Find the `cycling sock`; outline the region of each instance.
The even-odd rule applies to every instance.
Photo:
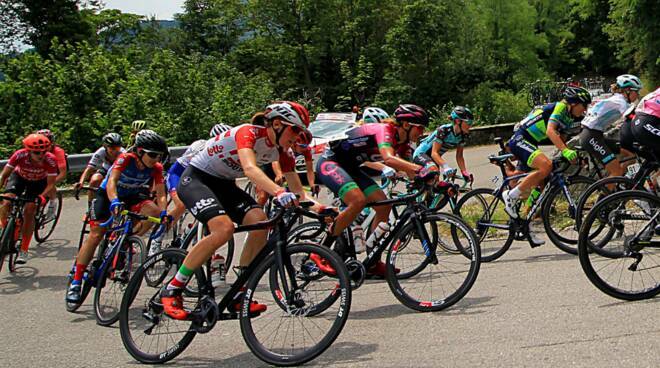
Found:
[[[23,252],[27,252],[32,238],[32,235],[31,235],[24,237],[21,241],[21,251]]]
[[[85,271],[87,267],[87,265],[79,263],[76,263],[74,276],[73,278],[74,282],[80,283],[82,280]]]
[[[521,192],[518,187],[515,188],[509,191],[509,197],[513,199],[517,199],[520,198]]]
[[[188,281],[190,277],[193,273],[193,270],[189,269],[184,265],[182,264],[175,277],[167,286],[167,290],[179,289],[183,288]]]

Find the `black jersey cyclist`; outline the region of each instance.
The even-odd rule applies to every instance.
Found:
[[[399,105],[394,114],[395,120],[385,119],[383,123],[364,124],[346,132],[347,138],[331,143],[318,161],[316,167],[317,176],[322,183],[342,200],[346,207],[336,218],[331,230],[333,235],[337,236],[356,219],[367,203],[387,199],[386,195],[361,167],[362,164],[370,162],[381,162],[395,170],[405,172],[411,177],[417,175],[426,176],[432,171],[437,171],[437,167],[431,163],[423,166],[407,161],[412,159],[409,143],[417,142],[429,122],[429,117],[426,111],[418,106],[410,104]],[[391,207],[385,206],[378,206],[374,208],[376,215],[372,228],[376,227],[379,223],[387,221]],[[380,262],[367,271],[371,274],[381,276],[385,274],[385,265]],[[318,264],[323,260],[315,260]]]

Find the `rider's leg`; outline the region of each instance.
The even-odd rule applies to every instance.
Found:
[[[242,253],[239,262],[239,268],[247,267],[262,249],[266,243],[267,234],[267,230],[253,230],[248,233]],[[243,225],[255,224],[255,223],[267,220],[267,217],[264,211],[260,208],[252,208],[245,216],[243,220]]]
[[[137,206],[132,206],[131,210],[138,212],[143,215],[155,217],[159,217],[161,212],[160,208],[151,200],[145,200],[136,205]],[[140,221],[133,226],[133,230],[139,237],[145,234],[152,228],[154,224],[148,221]]]
[[[176,278],[168,286],[168,288],[181,288],[192,274],[192,272],[202,266],[213,254],[219,247],[225,244],[233,237],[234,229],[233,221],[226,215],[219,215],[207,220],[206,225],[210,234],[204,237],[190,250],[183,263]]]
[[[353,222],[364,208],[367,202],[365,195],[357,186],[353,181],[352,183],[356,185],[351,189],[344,193],[342,200],[347,206],[335,219],[332,236],[333,235],[337,236]]]
[[[97,172],[97,173],[93,174],[89,181],[89,186],[91,187],[98,188],[101,184],[104,178],[104,176]],[[93,199],[96,191],[90,190],[88,192],[88,202],[91,202]]]
[[[8,221],[9,211],[11,207],[11,202],[7,200],[3,200],[1,205],[0,206],[0,228],[4,229],[5,228]],[[11,193],[4,193],[3,196],[15,198],[17,194]]]
[[[21,232],[22,232],[21,249],[22,252],[27,252],[29,247],[30,242],[34,231],[35,217],[36,210],[37,206],[35,203],[26,203],[24,209],[24,218],[22,227]]]
[[[320,182],[324,184],[327,188],[338,196],[346,206],[335,219],[332,231],[332,235],[337,236],[355,220],[359,214],[364,208],[367,202],[366,197],[358,184],[348,172],[343,168],[331,157],[322,156],[317,162],[316,169]],[[352,170],[355,173],[359,173],[360,169]]]
[[[172,222],[175,223],[179,220],[185,211],[185,206],[181,200],[180,199],[175,189],[174,191],[170,191],[170,196],[174,205],[173,209],[169,213],[172,217]]]
[[[529,165],[532,168],[536,169],[527,176],[523,178],[520,182],[514,189],[510,191],[510,196],[515,199],[528,195],[532,188],[539,186],[543,183],[544,179],[548,177],[552,170],[552,162],[549,158],[539,151],[539,152],[532,160]]]

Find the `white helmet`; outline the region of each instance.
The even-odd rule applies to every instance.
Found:
[[[381,123],[383,119],[389,118],[389,114],[381,108],[375,107],[367,107],[364,111],[363,115],[363,119],[364,123]]]
[[[190,150],[195,153],[197,153],[201,151],[205,148],[206,142],[206,140],[202,139],[201,139],[194,142],[190,145]]]
[[[309,113],[306,108],[298,103],[290,101],[284,101],[276,103],[267,106],[265,112],[265,117],[270,120],[273,119],[278,118],[287,122],[304,130],[306,130],[310,123]]]
[[[630,88],[631,90],[638,91],[642,89],[642,84],[639,78],[633,75],[629,74],[625,74],[617,77],[616,80],[616,85],[620,88]]]
[[[232,127],[228,125],[224,124],[217,124],[212,127],[212,128],[209,133],[211,137],[215,137],[220,135],[223,133],[232,129]]]

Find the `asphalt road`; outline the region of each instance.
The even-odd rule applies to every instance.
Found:
[[[660,367],[660,298],[638,302],[625,302],[610,298],[592,286],[584,275],[576,257],[561,252],[550,243],[532,250],[526,243],[515,242],[507,254],[493,263],[483,264],[475,285],[466,297],[448,310],[431,314],[421,314],[405,308],[392,296],[386,282],[370,281],[354,293],[349,321],[335,344],[309,365],[345,367],[366,366],[392,367],[399,366],[434,367],[619,367]],[[95,324],[90,298],[77,314],[65,312],[63,301],[67,273],[75,253],[84,203],[69,198],[65,200],[63,216],[50,242],[31,246],[29,262],[12,275],[3,270],[0,281],[0,367],[106,367],[137,366],[124,349],[116,327],[104,328]],[[177,366],[188,367],[227,366],[256,367],[265,365],[249,352],[240,334],[238,321],[220,322],[211,333],[197,336],[188,349],[170,364]],[[486,161],[486,155],[497,150],[491,146],[467,149],[466,158],[477,179],[477,186],[489,186],[490,180],[498,171]]]

